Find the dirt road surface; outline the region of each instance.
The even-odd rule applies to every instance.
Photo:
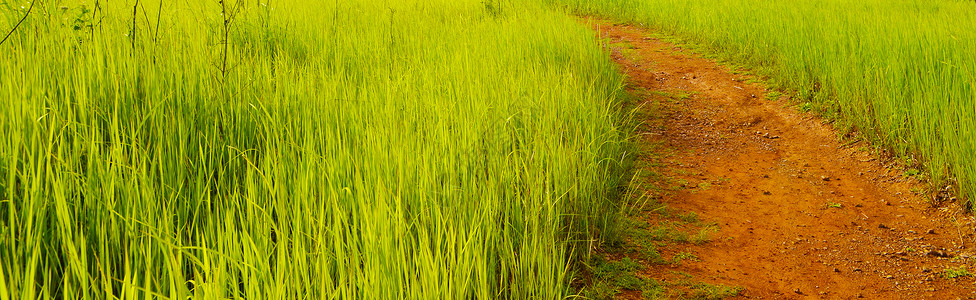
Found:
[[[976,252],[972,217],[950,201],[934,206],[930,196],[918,192],[925,186],[869,151],[864,142],[842,145],[832,127],[821,119],[798,111],[785,96],[769,101],[766,87],[700,56],[677,45],[661,41],[642,28],[586,19],[608,41],[605,45],[628,77],[628,88],[637,94],[683,95],[666,102],[649,96],[640,101],[658,101],[645,107],[655,107],[656,124],[638,132],[643,143],[662,143],[669,151],[662,159],[666,175],[687,186],[667,195],[661,201],[674,208],[696,212],[700,218],[721,226],[710,242],[699,245],[683,244],[662,251],[693,253],[699,259],[675,265],[651,265],[641,276],[662,277],[681,271],[707,282],[741,286],[745,289],[736,297],[762,299],[970,299],[976,296],[976,276],[952,277],[964,268],[975,273]],[[621,297],[634,298],[640,295],[625,294]]]

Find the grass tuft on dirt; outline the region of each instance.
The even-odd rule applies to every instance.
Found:
[[[683,263],[700,261],[694,253],[681,250],[683,245],[708,243],[719,228],[717,224],[702,220],[697,213],[677,211],[658,201],[664,194],[675,192],[661,187],[675,184],[676,179],[661,176],[660,169],[664,151],[657,145],[646,146],[638,154],[634,165],[641,166],[630,182],[619,222],[619,239],[609,241],[587,261],[577,283],[582,295],[590,299],[618,299],[624,295],[634,295],[644,299],[721,299],[737,296],[742,287],[710,284],[697,280],[690,274],[678,272],[660,272],[661,267],[678,266]],[[667,101],[668,95],[659,93],[645,94],[660,97],[654,101]],[[640,120],[645,127],[659,118],[652,117]],[[640,89],[630,91],[640,93]]]

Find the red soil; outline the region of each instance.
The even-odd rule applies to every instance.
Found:
[[[974,277],[945,278],[943,270],[965,266],[976,273],[974,219],[952,203],[934,206],[928,197],[913,192],[924,186],[873,154],[858,149],[866,144],[842,145],[835,130],[821,119],[797,111],[786,98],[766,100],[768,91],[762,84],[745,82],[752,77],[732,74],[729,69],[675,45],[651,37],[649,32],[638,27],[588,20],[609,42],[610,53],[628,77],[629,89],[692,95],[671,104],[649,96],[641,101],[652,101],[657,120],[646,120],[657,125],[638,133],[646,143],[663,143],[670,153],[660,159],[665,175],[688,183],[686,188],[666,194],[661,201],[674,209],[696,212],[702,220],[719,224],[720,230],[705,244],[673,244],[662,250],[668,255],[681,251],[695,254],[701,261],[686,260],[679,265],[651,265],[640,275],[662,279],[677,271],[689,273],[698,281],[742,286],[741,298],[782,299],[826,298],[831,299],[951,299],[973,297]],[[624,298],[640,297],[634,293],[624,293]]]

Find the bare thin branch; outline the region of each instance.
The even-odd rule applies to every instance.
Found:
[[[32,2],[26,13],[14,27],[7,33],[3,39],[4,40],[0,40],[0,45],[2,45],[16,30],[26,19],[29,16],[32,9],[38,0],[36,0]]]

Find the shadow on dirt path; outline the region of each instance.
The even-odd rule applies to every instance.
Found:
[[[778,98],[748,76],[738,75],[677,45],[660,41],[641,28],[595,20],[584,20],[599,31],[613,57],[628,77],[628,88],[656,112],[639,131],[640,143],[661,144],[666,154],[647,160],[658,160],[664,186],[658,201],[674,209],[695,213],[703,221],[719,225],[707,243],[676,243],[660,251],[688,253],[697,258],[676,264],[648,264],[640,276],[667,280],[679,273],[705,282],[743,287],[737,297],[771,299],[900,299],[962,299],[974,297],[974,276],[967,275],[976,262],[973,217],[961,213],[954,203],[935,207],[917,191],[921,185],[898,169],[878,161],[863,143],[840,145],[835,131],[818,118],[798,112],[785,97]],[[617,298],[640,298],[640,294],[623,292]]]

